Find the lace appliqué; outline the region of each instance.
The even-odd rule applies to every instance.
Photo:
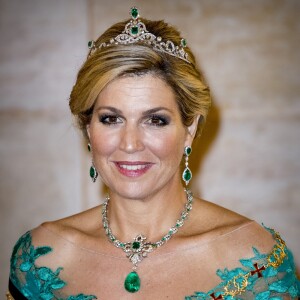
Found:
[[[33,246],[30,232],[28,232],[19,239],[14,248],[12,253],[11,262],[10,279],[18,290],[28,299],[37,299],[48,300],[52,299],[67,300],[88,300],[97,299],[97,296],[80,294],[73,296],[69,296],[65,298],[58,295],[59,290],[66,286],[66,282],[60,279],[59,275],[63,268],[59,267],[54,271],[46,267],[37,267],[35,264],[36,259],[53,251],[52,248],[47,246],[37,247]]]
[[[253,247],[254,257],[240,260],[242,267],[231,270],[226,269],[217,271],[217,275],[222,279],[222,283],[213,289],[206,293],[196,291],[194,295],[185,297],[186,300],[226,299],[227,300],[235,299],[240,300],[245,299],[266,300],[270,299],[275,300],[287,299],[283,296],[288,296],[292,299],[296,299],[299,292],[300,282],[297,280],[295,267],[291,253],[286,247],[285,243],[277,232],[271,229],[265,228],[271,232],[276,242],[275,246],[270,254],[261,254],[257,249]]]

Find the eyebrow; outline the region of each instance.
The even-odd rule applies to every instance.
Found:
[[[108,106],[101,106],[96,109],[98,111],[104,109],[109,110],[119,115],[123,114],[122,113],[122,111],[114,107]]]
[[[171,113],[173,113],[173,111],[165,107],[155,107],[157,108],[150,109],[142,113],[145,117],[145,115],[153,114],[160,111],[165,110]]]
[[[165,110],[171,113],[173,113],[173,111],[165,107],[155,107],[157,108],[150,109],[143,112],[142,115],[145,116],[151,114],[157,113],[158,111]],[[109,110],[119,115],[122,115],[122,111],[114,107],[108,106],[101,106],[97,108],[97,111],[104,109]]]

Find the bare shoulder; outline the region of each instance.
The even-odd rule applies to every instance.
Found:
[[[210,202],[196,198],[194,203],[191,226],[193,227],[194,234],[202,241],[215,247],[215,242],[223,251],[227,248],[230,249],[230,253],[235,257],[245,257],[253,255],[253,247],[255,247],[264,253],[270,252],[275,243],[272,234],[263,227],[254,221],[235,212]]]
[[[43,234],[38,233],[45,230],[66,240],[72,242],[76,244],[80,244],[86,240],[99,236],[99,229],[101,225],[101,210],[100,206],[98,206],[93,208],[71,216],[61,219],[55,221],[45,222],[43,223],[33,231],[33,235],[34,235],[36,239],[40,236],[46,236]]]

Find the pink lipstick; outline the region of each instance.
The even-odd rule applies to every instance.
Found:
[[[121,161],[117,161],[119,162],[114,162],[116,166],[120,173],[128,177],[138,177],[144,174],[152,167],[153,163],[136,161],[137,162]]]

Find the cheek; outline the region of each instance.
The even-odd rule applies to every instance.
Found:
[[[184,150],[184,133],[182,132],[179,133],[177,132],[172,133],[168,132],[168,134],[160,134],[152,135],[150,140],[150,138],[147,139],[147,146],[153,154],[154,154],[158,157],[163,160],[169,160],[176,164],[175,161],[180,161],[182,157]]]
[[[118,143],[118,139],[111,134],[105,130],[99,130],[96,128],[91,128],[90,133],[90,140],[92,148],[94,154],[102,155],[106,155],[106,156],[113,152],[116,148]]]

